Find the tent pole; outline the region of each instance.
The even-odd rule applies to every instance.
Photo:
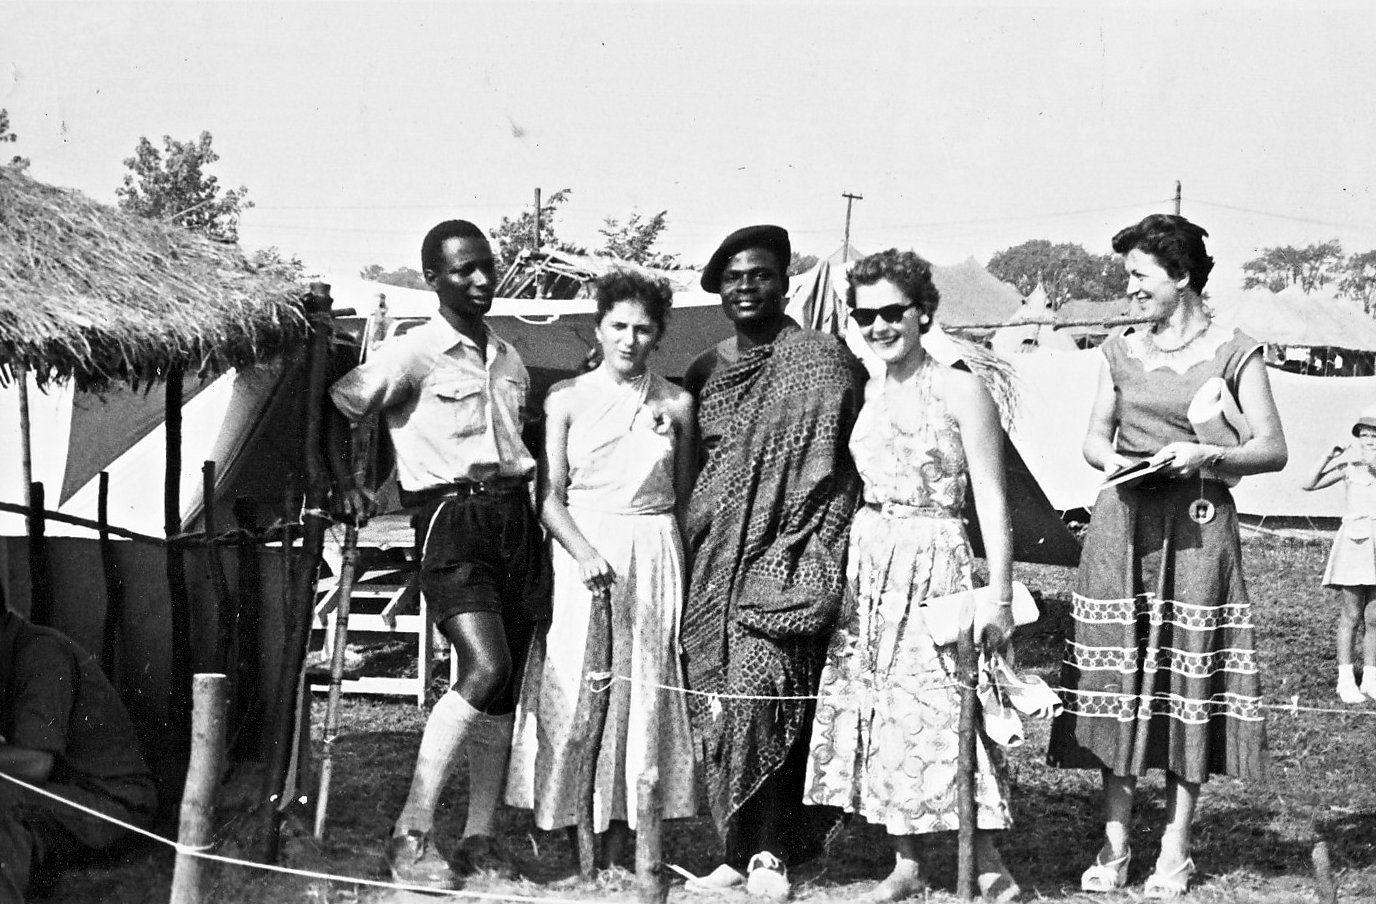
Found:
[[[164,533],[168,540],[165,565],[169,596],[171,631],[171,685],[169,701],[169,722],[174,737],[181,743],[189,745],[193,659],[190,606],[187,587],[184,548],[172,539],[182,532],[180,490],[182,463],[182,409],[184,374],[180,365],[168,369],[166,380],[164,522]]]
[[[306,355],[308,380],[304,416],[305,422],[303,459],[305,481],[304,504],[301,510],[302,548],[293,570],[285,618],[281,668],[269,720],[270,744],[268,765],[265,780],[280,799],[287,785],[291,754],[297,726],[297,692],[302,677],[326,524],[323,512],[328,504],[329,482],[323,458],[323,420],[329,347],[332,331],[330,286],[322,282],[312,282],[304,303],[311,330]],[[260,808],[255,853],[262,862],[276,861],[281,815],[280,807],[270,803]],[[283,554],[292,558],[292,548],[284,545]]]
[[[106,608],[102,650],[102,668],[114,680],[117,662],[116,654],[123,607],[123,591],[117,558],[109,529],[108,497],[109,493],[109,471],[101,471],[99,475],[98,496],[99,547],[106,598]]]
[[[21,433],[21,454],[24,501],[25,506],[33,504],[30,489],[33,480],[32,471],[32,452],[30,407],[28,389],[28,369],[26,365],[20,364],[15,368],[18,391],[19,413]]]
[[[29,485],[28,494],[31,501],[27,520],[28,536],[28,556],[30,576],[30,619],[35,625],[52,626],[55,607],[51,584],[46,529],[45,493],[43,483],[36,482]]]

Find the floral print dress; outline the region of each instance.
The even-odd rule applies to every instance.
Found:
[[[926,626],[927,600],[972,587],[972,555],[961,518],[967,483],[966,460],[958,426],[932,391],[934,365],[929,356],[897,393],[879,380],[872,383],[849,445],[864,482],[865,506],[857,512],[850,535],[847,574],[852,595],[828,650],[811,737],[805,802],[840,807],[899,836],[959,829],[957,773],[960,698],[953,645],[936,647]],[[1000,750],[981,734],[977,748],[977,824],[980,829],[1002,829],[1010,824],[1005,772]],[[889,406],[918,406],[921,428],[908,434],[891,421]]]

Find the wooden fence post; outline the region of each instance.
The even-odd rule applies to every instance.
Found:
[[[972,623],[967,623],[958,636],[956,678],[960,687],[961,709],[959,723],[958,770],[957,794],[959,818],[957,894],[960,900],[974,900],[976,874],[974,846],[977,816],[975,802],[976,737],[978,713],[976,654]]]
[[[645,769],[638,778],[636,790],[637,809],[636,870],[639,898],[642,904],[665,904],[668,888],[662,866],[662,805],[660,775],[660,732],[663,707],[661,701],[662,690],[663,658],[670,651],[661,649],[660,655],[649,657],[639,676],[641,693],[645,708]]]
[[[225,746],[225,719],[227,696],[227,678],[220,674],[200,674],[194,675],[191,754],[180,810],[178,836],[178,845],[188,848],[206,848],[213,837],[214,829],[215,797],[223,767]],[[176,858],[169,904],[200,904],[204,887],[205,861],[192,854],[179,851]]]
[[[326,714],[323,735],[323,744],[314,823],[314,838],[323,842],[334,766],[333,746],[338,735],[340,702],[348,642],[348,624],[353,590],[357,571],[358,554],[358,526],[350,522],[346,528],[338,586]],[[427,622],[421,629],[428,632],[431,628]]]
[[[595,830],[593,809],[602,736],[605,727],[611,687],[594,688],[594,682],[605,682],[612,665],[611,607],[609,593],[593,593],[577,713],[582,717],[576,721],[579,727],[573,740],[574,760],[579,763],[579,799],[577,829],[580,877],[591,879],[595,873],[599,846]]]

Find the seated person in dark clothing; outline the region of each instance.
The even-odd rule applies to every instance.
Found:
[[[150,827],[156,808],[156,790],[128,715],[114,687],[102,673],[96,659],[58,631],[33,625],[9,609],[0,596],[0,774],[0,902],[22,902],[33,868],[58,866],[111,847],[130,835],[129,830],[17,785],[10,777],[141,828]]]

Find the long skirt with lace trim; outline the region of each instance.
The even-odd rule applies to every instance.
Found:
[[[1252,779],[1264,776],[1266,745],[1254,624],[1242,572],[1238,522],[1231,495],[1221,483],[1182,479],[1148,489],[1108,488],[1096,502],[1072,601],[1073,627],[1066,644],[1061,677],[1064,711],[1053,724],[1047,762],[1065,768],[1104,768],[1120,776],[1141,776],[1152,768],[1165,769],[1190,782],[1204,782],[1212,773]],[[1215,507],[1213,518],[1200,525],[1187,515],[1200,493]]]

